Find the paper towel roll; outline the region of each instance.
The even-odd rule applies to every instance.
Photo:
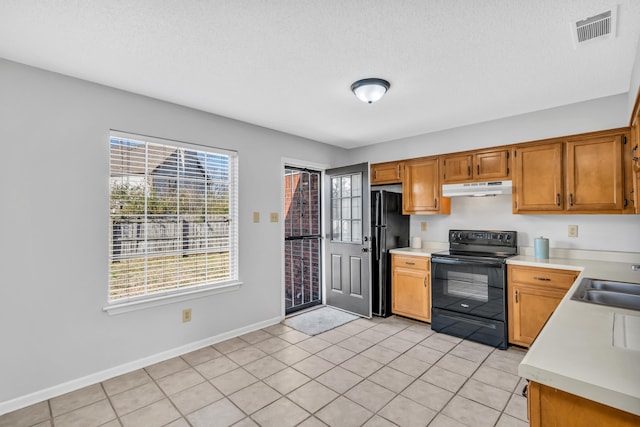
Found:
[[[534,239],[534,250],[535,258],[542,259],[549,259],[549,239],[541,237]]]
[[[421,237],[415,236],[417,237],[413,237],[411,243],[411,248],[420,249],[422,248],[422,241]]]

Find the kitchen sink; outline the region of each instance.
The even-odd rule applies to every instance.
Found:
[[[603,305],[629,309],[640,310],[640,283],[632,283],[612,281],[589,278],[584,278],[570,299],[574,300]]]

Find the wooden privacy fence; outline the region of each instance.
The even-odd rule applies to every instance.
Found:
[[[120,220],[111,222],[111,238],[110,247],[113,261],[137,257],[151,253],[161,255],[165,253],[182,253],[186,255],[205,252],[225,252],[229,250],[229,222],[225,220],[210,222],[179,220],[154,220],[146,223],[141,220]]]

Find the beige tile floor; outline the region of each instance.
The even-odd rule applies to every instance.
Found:
[[[37,426],[125,427],[184,426],[340,426],[475,426],[527,426],[526,400],[520,393],[525,382],[517,376],[517,366],[525,353],[515,348],[503,351],[472,342],[433,332],[429,325],[395,317],[387,318],[359,319],[325,333],[312,337],[280,324],[257,331],[57,397],[0,417],[0,427]]]

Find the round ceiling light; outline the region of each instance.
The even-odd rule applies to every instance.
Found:
[[[390,87],[390,83],[384,79],[376,78],[365,78],[367,79],[362,79],[355,82],[351,85],[351,89],[357,98],[364,102],[371,104],[379,100],[387,92]]]

